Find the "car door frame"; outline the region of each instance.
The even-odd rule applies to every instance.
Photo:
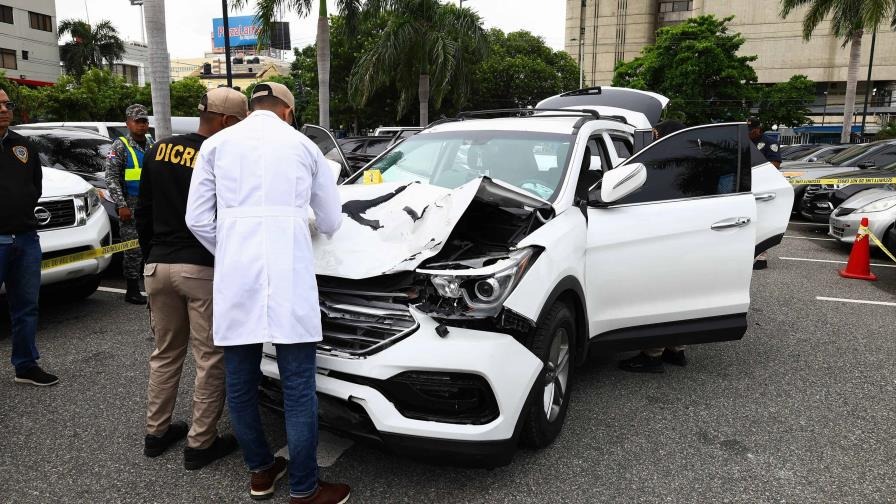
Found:
[[[750,170],[749,159],[744,159],[746,148],[738,128],[738,183],[734,193],[636,203],[612,203],[595,205],[592,198],[587,209],[585,283],[592,345],[609,350],[624,350],[740,339],[745,334],[755,236],[756,203],[743,170]],[[623,162],[621,166],[637,162],[647,152],[668,147],[670,142],[685,138],[684,133],[706,128],[733,127],[733,123],[692,127],[657,141]],[[641,241],[625,238],[640,232],[639,226],[667,226],[659,231],[643,232]],[[710,273],[732,284],[716,286],[710,281],[695,280]],[[652,254],[658,259],[665,256],[670,263],[655,267],[645,262]],[[750,219],[747,223],[722,229],[714,228],[733,219]],[[613,300],[614,286],[620,286],[629,296]],[[678,298],[670,300],[668,294],[677,292],[674,287],[681,287]],[[677,250],[664,250],[656,247],[671,243]],[[686,271],[675,270],[675,264],[689,265]],[[677,215],[689,217],[680,222],[673,219]],[[695,261],[689,254],[703,254]],[[694,278],[690,285],[676,285]],[[668,227],[680,226],[679,232]],[[661,245],[650,244],[653,239]]]
[[[330,160],[337,162],[341,165],[341,170],[342,176],[339,178],[343,180],[350,177],[353,173],[347,161],[343,150],[330,131],[320,126],[311,124],[303,124],[299,130],[302,134],[307,136],[308,129],[311,129],[325,133],[335,146],[335,148],[339,156],[339,160]],[[312,140],[321,152],[325,155],[328,154],[322,150],[317,143]]]

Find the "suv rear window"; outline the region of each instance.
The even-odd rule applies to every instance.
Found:
[[[104,171],[107,157],[111,149],[112,141],[96,134],[82,133],[75,131],[44,131],[25,129],[21,129],[16,132],[28,137],[37,150],[42,166],[74,172],[93,173]]]

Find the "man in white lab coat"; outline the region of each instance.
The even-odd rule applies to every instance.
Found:
[[[250,496],[258,500],[271,497],[277,482],[287,471],[287,460],[273,455],[263,433],[258,406],[258,388],[261,378],[262,343],[271,342],[276,346],[283,394],[289,454],[290,503],[341,503],[349,500],[349,486],[319,481],[316,451],[318,436],[316,386],[316,343],[322,339],[319,306],[309,226],[309,207],[314,213],[317,231],[329,236],[340,228],[342,216],[335,176],[317,146],[292,127],[294,98],[286,86],[268,82],[256,85],[250,103],[251,114],[245,120],[205,141],[200,150],[191,183],[185,221],[198,240],[215,255],[213,332],[215,345],[223,347],[226,372],[227,401],[233,428],[251,473]]]

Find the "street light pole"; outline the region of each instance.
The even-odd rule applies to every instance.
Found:
[[[222,0],[224,37],[226,73],[227,79],[227,87],[233,87],[232,76],[232,68],[230,56],[230,46],[229,23],[227,0]]]
[[[824,97],[824,106],[823,110],[822,123],[820,124],[824,125],[825,123],[826,114],[826,110],[828,103],[828,91],[823,91]]]

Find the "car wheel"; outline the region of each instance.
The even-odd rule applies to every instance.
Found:
[[[531,399],[522,433],[522,444],[532,448],[542,448],[550,445],[562,429],[568,407],[574,364],[575,321],[573,313],[566,304],[556,303],[535,329],[527,347],[545,363],[534,384],[530,395]]]
[[[65,296],[73,300],[78,300],[86,298],[93,294],[98,288],[100,284],[100,275],[94,275],[85,278],[70,290]]]

